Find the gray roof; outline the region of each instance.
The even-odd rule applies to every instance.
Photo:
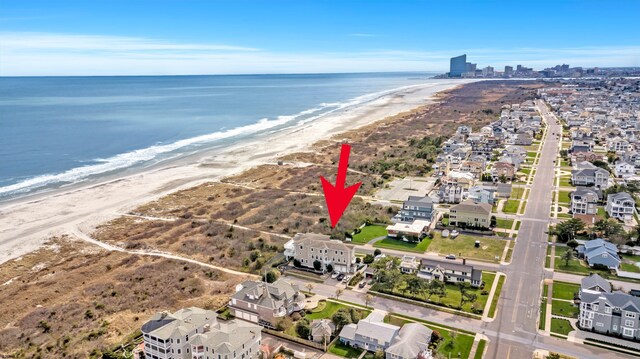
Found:
[[[194,307],[179,310],[172,314],[166,312],[158,313],[142,326],[141,331],[161,339],[167,339],[171,337],[175,334],[179,334],[183,336],[194,330],[198,327],[201,327],[206,324],[215,324],[217,315],[214,311]]]
[[[450,261],[443,261],[428,259],[421,259],[421,267],[433,268],[438,267],[443,269],[467,272],[471,273],[474,269],[472,265],[461,264]]]
[[[335,329],[335,324],[331,320],[327,319],[316,319],[311,322],[311,332],[312,336],[325,336],[330,337],[333,333]]]
[[[402,327],[390,347],[386,349],[386,353],[396,355],[402,358],[416,358],[423,351],[427,349],[430,342],[433,331],[422,324],[416,323],[408,323]]]
[[[433,205],[433,201],[430,197],[426,196],[425,197],[415,196],[409,196],[407,200],[404,203],[404,205],[416,206],[418,207],[431,206]]]
[[[609,293],[611,291],[611,287],[610,283],[599,275],[594,273],[593,273],[586,277],[581,280],[581,289],[589,289],[597,287],[601,289],[600,291]]]
[[[380,343],[391,342],[398,332],[400,328],[394,325],[388,324],[383,322],[385,315],[384,311],[374,310],[366,318],[359,321],[355,326],[355,330],[349,325],[345,326],[341,332],[340,337],[352,339],[357,335],[372,338],[376,340]]]
[[[280,279],[271,284],[260,281],[246,281],[241,284],[241,288],[231,297],[239,300],[255,304],[267,308],[276,309],[285,306],[285,302],[290,299],[296,301],[304,300],[305,296],[299,291],[299,287],[284,280],[284,279]]]
[[[630,201],[634,204],[634,200],[633,198],[629,193],[625,192],[620,192],[616,193],[610,194],[606,197],[608,201],[612,200],[623,201]]]
[[[596,191],[588,187],[580,186],[578,186],[577,189],[570,194],[571,198],[575,196],[585,196],[588,194],[592,194],[597,198],[599,197]]]
[[[225,354],[231,354],[238,349],[242,349],[243,345],[261,333],[261,327],[255,324],[239,320],[230,320],[232,321],[220,322],[208,328],[205,328],[205,332],[193,336],[190,343],[193,345],[203,345],[212,349],[214,353]]]
[[[582,302],[591,303],[597,302],[601,300],[611,307],[633,312],[640,313],[640,297],[637,297],[618,291],[610,293],[598,293],[585,291],[581,291],[580,297]]]

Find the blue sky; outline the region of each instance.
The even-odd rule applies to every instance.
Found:
[[[449,57],[464,53],[481,67],[523,64],[537,69],[565,62],[575,66],[640,66],[640,1],[599,2],[595,1],[405,1],[259,1],[239,0],[229,1],[163,0],[57,1],[1,0],[0,5],[0,75],[98,75],[334,72],[367,71],[446,71]]]

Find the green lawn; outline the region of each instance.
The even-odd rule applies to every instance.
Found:
[[[440,231],[435,231],[433,239],[428,247],[428,251],[437,253],[441,255],[453,254],[459,257],[488,261],[497,262],[495,257],[501,257],[507,242],[505,240],[494,237],[489,237],[475,236],[464,234],[459,235],[455,239],[447,238],[442,238]],[[475,241],[480,240],[480,247],[475,249]]]
[[[520,204],[520,201],[514,199],[510,199],[505,202],[503,209],[502,208],[503,213],[514,214],[516,213]]]
[[[493,299],[490,307],[489,314],[488,314],[490,318],[494,318],[495,312],[501,292],[503,286],[506,278],[503,274],[499,279]],[[488,289],[484,288],[487,290],[490,290],[490,288]]]
[[[537,151],[527,151],[527,157],[535,158],[537,154]]]
[[[561,203],[569,204],[570,202],[570,191],[559,191],[559,197],[558,202]]]
[[[520,173],[527,175],[529,175],[529,174],[531,170],[530,168],[521,168],[517,171]]]
[[[458,358],[457,354],[460,353],[460,358],[468,358],[474,341],[474,336],[458,331],[452,328],[447,328],[437,325],[433,325],[417,319],[414,321],[421,323],[426,326],[435,331],[438,331],[443,339],[438,344],[436,351],[444,357],[448,358],[450,354],[452,358]],[[402,326],[413,321],[393,315],[387,315],[384,322],[398,326]],[[451,332],[456,331],[455,339],[452,340]]]
[[[512,199],[518,199],[522,198],[524,191],[525,193],[525,188],[521,187],[513,187],[511,192],[510,197]]]
[[[379,248],[383,248],[421,253],[425,252],[428,247],[430,246],[431,242],[427,237],[420,242],[406,242],[400,239],[388,238],[384,239],[374,243],[374,247]]]
[[[604,218],[606,217],[606,211],[604,207],[602,206],[598,206],[597,209],[597,216]]]
[[[589,267],[585,262],[576,258],[573,259],[568,262],[568,265],[565,265],[565,261],[561,259],[562,255],[570,248],[566,247],[556,246],[554,269],[557,270],[572,273],[583,275],[587,275],[591,272],[597,273],[604,277],[604,278],[608,278],[610,275],[608,271],[601,270],[597,270]]]
[[[557,299],[574,300],[574,293],[578,292],[580,288],[579,284],[568,283],[564,282],[554,281],[553,283],[552,298]]]
[[[481,340],[480,340],[476,349],[476,352],[474,356],[474,359],[482,359],[483,357],[483,353],[487,342],[485,342],[487,341],[483,339]]]
[[[388,235],[386,228],[387,227],[375,225],[369,225],[371,226],[366,226],[361,229],[361,232],[353,236],[352,243],[361,244],[366,243],[375,238],[386,236]]]
[[[545,329],[546,311],[546,305],[547,303],[546,296],[542,298],[541,303],[540,313],[539,328],[540,330],[544,330]]]
[[[328,347],[328,351],[333,354],[337,355],[341,357],[350,358],[358,358],[362,352],[362,350],[350,347],[342,344],[337,340],[335,343]]]
[[[319,305],[319,307],[311,311],[311,313],[306,314],[305,317],[311,321],[317,319],[328,319],[332,317],[339,309],[344,308],[348,309],[352,307],[343,304],[331,301],[325,301],[323,305]],[[361,311],[362,317],[364,317],[370,313],[370,310],[358,309]]]
[[[579,312],[579,308],[572,303],[564,301],[556,300],[552,300],[552,314],[557,316],[561,316],[573,318],[578,318]]]
[[[515,230],[519,230],[520,229],[521,221],[517,221],[515,228]]]
[[[562,187],[572,187],[571,180],[571,176],[568,176],[564,175],[566,176],[561,176],[560,179],[559,185]]]
[[[619,268],[623,271],[631,272],[640,273],[640,268],[637,266],[633,264],[623,262],[622,264],[621,262],[621,268]]]
[[[566,335],[573,330],[571,326],[569,321],[564,319],[551,318],[551,331],[558,334]]]
[[[513,219],[507,219],[497,218],[497,224],[496,228],[507,229],[511,229],[514,221]]]

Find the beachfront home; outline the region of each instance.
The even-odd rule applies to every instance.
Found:
[[[609,216],[621,220],[627,220],[632,219],[635,207],[635,202],[633,198],[629,193],[623,192],[615,193],[607,195],[607,203],[605,209]]]
[[[329,236],[320,234],[308,233],[298,233],[289,241],[284,246],[285,250],[284,254],[287,259],[296,261],[303,267],[316,270],[315,262],[319,261],[321,265],[320,271],[327,271],[327,266],[331,265],[334,271],[346,273],[351,273],[355,270],[356,264],[355,252],[353,246],[347,245],[338,240],[332,240]]]
[[[592,152],[580,152],[576,153],[572,153],[571,156],[571,163],[583,162],[584,161],[590,162],[599,161],[603,161],[605,160],[604,155]]]
[[[179,310],[174,313],[162,312],[155,315],[141,327],[144,345],[143,350],[146,358],[163,359],[204,359],[207,353],[218,353],[229,359],[245,359],[256,358],[260,357],[261,330],[259,326],[238,320],[218,321],[216,312],[194,307]]]
[[[476,203],[485,203],[493,205],[496,201],[496,188],[490,186],[481,185],[475,186],[469,189],[468,199]]]
[[[572,214],[577,215],[593,215],[597,214],[597,205],[599,197],[597,193],[593,190],[588,187],[577,187],[577,189],[570,193],[570,209]]]
[[[584,259],[590,267],[597,266],[605,267],[611,269],[616,269],[620,267],[621,260],[618,254],[617,246],[601,238],[587,241],[583,244],[575,248],[578,254],[578,258]]]
[[[399,268],[402,273],[408,274],[412,274],[416,273],[420,266],[420,262],[417,260],[415,256],[408,255],[404,255],[401,260],[399,267]]]
[[[597,274],[591,274],[590,276],[583,279],[579,293],[580,303],[580,312],[578,320],[578,325],[581,329],[595,332],[606,335],[621,336],[626,339],[631,339],[636,340],[640,339],[640,298],[620,291],[612,291],[609,283]]]
[[[429,259],[422,259],[418,273],[418,277],[429,280],[438,280],[449,283],[456,283],[465,282],[469,283],[474,287],[479,287],[482,283],[482,271],[476,269],[470,265],[466,265],[466,261],[464,258],[462,264],[457,263],[450,261],[441,261]]]
[[[483,228],[490,228],[491,213],[492,205],[485,203],[476,203],[471,200],[467,200],[459,204],[451,207],[449,213],[449,221],[450,225],[466,227]]]
[[[282,278],[273,283],[268,283],[260,281],[246,281],[236,286],[236,293],[232,296],[228,306],[232,314],[237,318],[256,323],[268,328],[275,328],[280,320],[286,316],[305,308],[305,295],[301,293],[299,287],[286,281]]]
[[[415,220],[410,223],[402,222],[393,224],[386,227],[388,237],[392,238],[396,238],[403,239],[404,237],[408,237],[419,238],[429,230],[431,222],[422,220]]]
[[[593,186],[599,189],[607,189],[609,186],[609,172],[604,169],[600,168],[590,168],[586,169],[579,169],[571,171],[571,181],[574,186]]]
[[[434,209],[433,200],[427,196],[422,197],[418,196],[410,196],[407,200],[403,202],[402,207],[396,217],[403,222],[412,222],[417,219],[429,221],[432,221],[434,213]]]

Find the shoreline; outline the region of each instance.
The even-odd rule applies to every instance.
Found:
[[[9,200],[0,204],[0,215],[3,219],[0,224],[0,264],[38,249],[52,236],[67,234],[75,227],[80,226],[89,230],[138,206],[175,191],[193,187],[206,182],[213,182],[232,175],[236,175],[262,164],[270,163],[277,158],[291,153],[309,151],[316,142],[330,140],[333,136],[378,122],[390,117],[434,103],[438,94],[476,80],[442,80],[392,92],[365,104],[345,109],[320,119],[297,126],[289,127],[274,133],[261,134],[249,140],[233,142],[226,150],[215,147],[161,162],[145,168],[126,170],[116,175],[109,175],[92,183],[82,183]]]

